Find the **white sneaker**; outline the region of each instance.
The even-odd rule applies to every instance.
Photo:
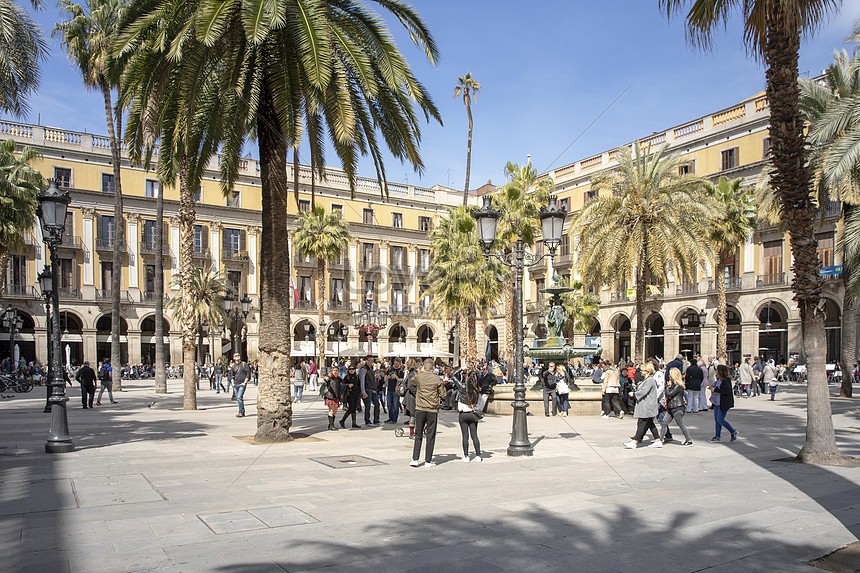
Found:
[[[619,419],[623,419],[625,414],[622,410],[619,414]]]
[[[476,456],[473,461],[475,463],[481,463],[482,461],[482,457],[478,456]]]
[[[634,441],[630,440],[632,441],[623,444],[625,448],[631,449],[635,449],[638,447],[638,443]]]
[[[647,447],[652,448],[662,448],[663,444],[660,440],[656,440],[647,446]]]
[[[461,461],[465,463],[469,463],[470,462],[470,458],[467,456],[463,456],[465,457],[461,458]]]
[[[435,467],[436,465],[436,463],[432,461],[430,462],[425,462],[424,467],[426,468]]]
[[[608,415],[604,414],[602,414],[601,417],[603,419],[608,419],[609,417]]]
[[[419,467],[421,464],[422,463],[418,460],[412,460],[409,465],[412,467]]]

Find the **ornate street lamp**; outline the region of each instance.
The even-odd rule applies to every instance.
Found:
[[[46,381],[51,380],[52,366],[52,328],[50,306],[51,308],[51,298],[53,290],[53,285],[52,274],[48,267],[45,267],[38,277],[40,288],[42,295],[45,299],[46,322],[47,344],[47,361],[46,365],[47,369],[45,378],[46,382],[46,403],[43,413],[51,413],[51,405],[50,401],[51,391],[51,387]]]
[[[67,409],[68,398],[65,393],[65,382],[61,374],[59,361],[60,351],[60,340],[58,288],[53,288],[51,297],[52,301],[52,322],[51,337],[52,345],[50,385],[52,390],[49,400],[51,404],[51,426],[45,447],[46,453],[62,453],[74,451],[75,447],[69,433]],[[39,218],[44,241],[50,250],[51,260],[51,285],[59,285],[58,274],[58,260],[56,248],[62,242],[68,205],[72,201],[68,192],[60,192],[54,180],[48,180],[49,187],[37,196],[39,203],[37,214]]]
[[[502,213],[493,208],[491,195],[484,195],[483,206],[473,214],[477,224],[478,239],[486,258],[495,257],[504,265],[516,270],[516,286],[515,315],[517,322],[514,328],[516,338],[515,345],[515,377],[513,409],[513,425],[512,438],[506,453],[511,456],[528,456],[533,454],[533,447],[528,438],[526,411],[528,405],[525,398],[523,331],[520,327],[523,323],[523,284],[524,268],[536,265],[547,255],[552,261],[561,240],[566,211],[558,206],[556,198],[551,196],[547,207],[541,209],[539,216],[543,233],[543,241],[548,250],[548,254],[534,255],[526,251],[520,230],[514,252],[503,254],[491,252],[496,237],[497,225]]]
[[[251,300],[246,293],[241,299],[238,299],[228,292],[223,298],[227,316],[232,319],[233,328],[232,335],[233,353],[241,353],[240,344],[240,332],[239,325],[240,321],[244,322],[250,312]]]

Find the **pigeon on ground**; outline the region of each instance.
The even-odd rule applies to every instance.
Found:
[[[148,404],[147,405],[148,408],[150,408],[157,403],[154,401],[153,401]]]

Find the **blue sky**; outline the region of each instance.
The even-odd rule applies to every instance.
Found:
[[[740,24],[734,21],[716,37],[716,48],[707,54],[688,46],[681,18],[668,19],[658,11],[656,0],[606,0],[597,3],[578,0],[536,0],[526,3],[503,0],[413,0],[413,5],[426,20],[439,45],[441,56],[437,66],[430,66],[404,33],[391,29],[407,57],[439,108],[445,125],[424,124],[421,151],[426,167],[422,177],[390,157],[386,162],[389,181],[429,186],[439,184],[462,189],[465,176],[467,121],[462,98],[453,99],[457,78],[469,71],[482,84],[477,103],[472,106],[474,121],[471,186],[504,182],[503,169],[507,161],[523,164],[530,153],[533,166],[540,172],[578,160],[728,106],[764,89],[764,66],[748,57],[742,44]],[[102,134],[107,133],[101,94],[87,93],[57,41],[51,39],[52,55],[44,66],[41,91],[32,99],[28,122]],[[860,15],[860,2],[849,0],[814,36],[801,44],[800,73],[818,74],[827,66]],[[52,6],[35,16],[48,36],[58,17],[58,10]],[[366,158],[359,169],[364,176],[375,177],[372,162]],[[337,167],[335,154],[327,154],[328,163]],[[257,157],[253,144],[247,150]],[[623,92],[620,98],[598,117]]]

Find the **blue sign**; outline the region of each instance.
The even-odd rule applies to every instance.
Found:
[[[585,336],[585,344],[587,347],[591,347],[598,348],[601,344],[601,337],[597,336]]]
[[[842,265],[836,265],[834,266],[821,267],[820,272],[820,276],[825,276],[842,275]]]

